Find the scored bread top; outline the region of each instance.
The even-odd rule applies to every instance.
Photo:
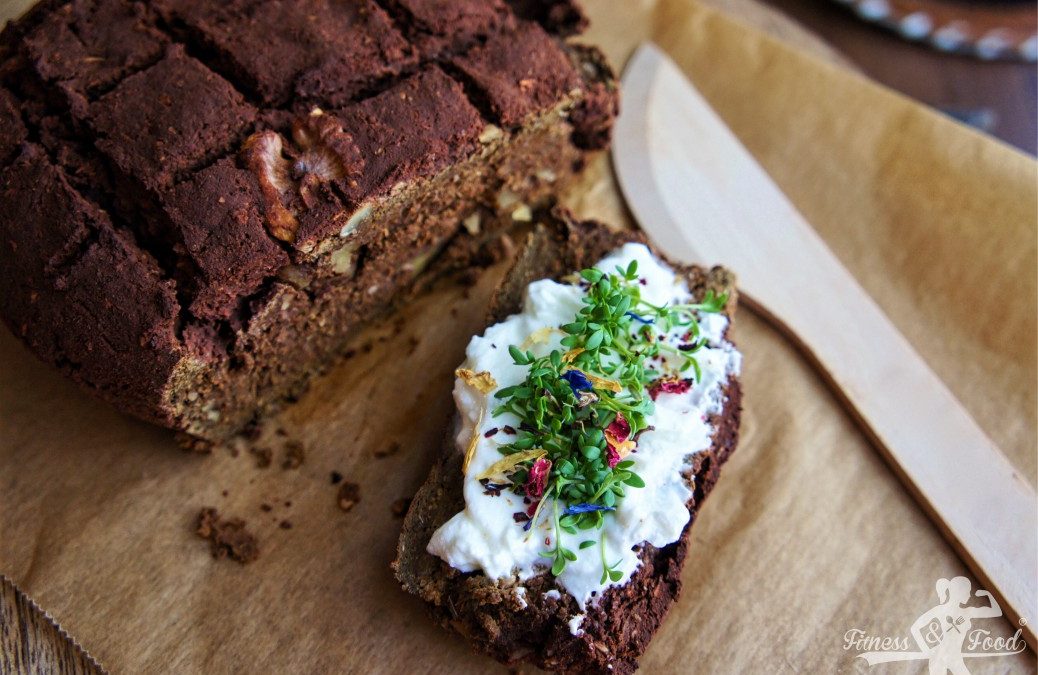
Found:
[[[479,151],[489,125],[512,130],[563,101],[573,102],[574,142],[581,148],[601,147],[607,141],[593,132],[615,115],[615,93],[603,72],[591,77],[573,64],[575,52],[560,39],[572,28],[575,8],[567,1],[445,0],[44,0],[0,34],[0,263],[0,315],[43,359],[79,369],[89,360],[106,364],[86,381],[116,397],[139,385],[135,412],[152,419],[163,385],[180,356],[204,359],[208,348],[195,345],[238,330],[278,271],[309,258],[319,242],[342,233],[348,216],[400,185],[430,176]],[[115,301],[137,305],[127,329],[106,326],[105,294],[73,298],[63,292],[86,263],[113,259],[129,282]],[[145,359],[159,364],[146,386],[133,373]],[[41,177],[49,190],[26,190],[29,177]],[[65,314],[53,306],[83,303]],[[60,323],[65,336],[50,335]]]

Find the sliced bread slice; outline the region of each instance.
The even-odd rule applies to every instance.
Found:
[[[437,622],[467,638],[475,648],[509,665],[523,660],[549,670],[570,673],[627,673],[635,671],[638,661],[681,591],[681,569],[689,546],[689,530],[703,501],[718,480],[720,469],[736,448],[741,406],[739,381],[733,374],[723,388],[723,410],[709,421],[714,430],[711,447],[692,456],[686,480],[694,494],[687,504],[692,516],[677,542],[658,548],[644,543],[637,549],[641,564],[625,584],[610,586],[582,611],[573,597],[556,589],[555,581],[548,570],[521,583],[492,580],[480,572],[463,573],[425,550],[436,529],[464,508],[462,456],[456,445],[453,431],[448,432],[442,455],[413,501],[404,524],[393,569],[404,589],[426,601]],[[525,290],[532,281],[548,278],[557,279],[593,264],[628,241],[645,242],[639,233],[613,231],[598,223],[574,221],[567,213],[558,210],[532,233],[492,300],[488,324],[496,323],[519,311]],[[681,271],[697,301],[709,291],[730,296],[724,313],[730,318],[737,302],[733,276],[724,268],[674,267]],[[578,632],[571,629],[570,618],[585,613]]]

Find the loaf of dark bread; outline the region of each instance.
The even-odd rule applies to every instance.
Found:
[[[692,516],[678,541],[658,549],[645,543],[638,554],[642,563],[626,585],[609,587],[596,602],[588,605],[580,636],[572,635],[566,620],[580,611],[575,600],[566,593],[544,595],[557,587],[548,571],[521,583],[527,590],[521,603],[512,586],[490,579],[481,573],[462,573],[425,550],[434,532],[465,506],[462,490],[462,453],[457,449],[453,432],[447,433],[443,453],[414,499],[405,520],[393,569],[403,588],[426,602],[437,622],[465,637],[479,650],[509,665],[525,660],[548,670],[569,673],[631,673],[681,590],[680,574],[689,543],[689,531],[700,507],[718,479],[720,470],[736,447],[741,409],[740,383],[733,375],[723,389],[723,411],[710,421],[715,430],[710,449],[691,456],[693,496],[688,506]],[[526,288],[533,281],[546,278],[557,279],[591,265],[627,241],[645,242],[639,233],[612,231],[600,224],[576,222],[558,210],[553,218],[536,228],[493,298],[488,324],[496,323],[519,311]],[[702,298],[707,290],[730,295],[725,311],[730,319],[737,303],[733,277],[724,268],[679,267],[695,297]]]
[[[116,406],[147,420],[209,439],[225,438],[303,386],[355,329],[411,292],[428,271],[471,264],[500,231],[563,188],[585,164],[589,153],[605,147],[618,104],[614,78],[599,52],[564,39],[585,24],[573,2],[548,0],[44,0],[0,34],[0,316],[31,350]]]

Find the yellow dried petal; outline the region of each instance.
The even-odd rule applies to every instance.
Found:
[[[478,412],[472,435],[467,446],[462,467],[463,474],[467,474],[467,468],[475,453],[480,436],[480,430],[486,411],[486,407],[485,403],[481,402]]]
[[[524,350],[527,350],[535,344],[543,344],[547,343],[550,337],[553,332],[562,332],[557,329],[552,327],[542,327],[527,336],[520,348]]]
[[[477,476],[477,480],[488,479],[499,475],[504,476],[508,470],[523,462],[533,459],[537,459],[546,455],[548,453],[543,449],[534,449],[515,453],[507,456],[492,465],[483,472]]]
[[[575,285],[580,284],[583,280],[579,273],[574,272],[561,277],[560,281],[566,283]]]
[[[636,442],[631,440],[622,442],[618,445],[614,446],[614,449],[621,460],[628,456],[636,447]]]
[[[565,363],[570,363],[574,361],[578,356],[586,350],[583,348],[575,348],[567,351],[562,357],[562,361]]]
[[[455,375],[467,384],[473,387],[482,393],[487,394],[497,388],[497,383],[489,371],[475,372],[469,369],[463,368],[459,368],[455,371]]]

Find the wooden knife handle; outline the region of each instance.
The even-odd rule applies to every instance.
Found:
[[[662,249],[686,262],[723,262],[736,271],[744,303],[775,325],[812,361],[986,589],[993,591],[1006,615],[1019,622],[1032,649],[1036,644],[1034,623],[1038,620],[1038,504],[1034,491],[934,373],[673,62],[652,44],[643,44],[629,62],[624,77],[627,104],[615,127],[613,157],[620,183],[634,215]]]
[[[1038,509],[1035,492],[870,297],[820,240],[816,242],[825,250],[811,256],[815,288],[807,292],[810,302],[801,297],[784,302],[770,297],[766,308],[742,290],[739,301],[777,328],[812,362],[892,467],[983,584],[996,595],[1006,616],[1022,627],[1024,637],[1033,650],[1036,645],[1035,622],[1038,617]],[[847,330],[852,325],[865,330]]]

